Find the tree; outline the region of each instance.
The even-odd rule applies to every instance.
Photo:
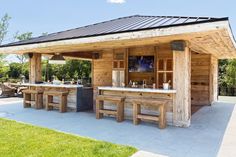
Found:
[[[227,85],[227,83],[225,79],[226,71],[227,65],[228,67],[229,61],[226,59],[221,59],[223,60],[219,60],[219,86],[222,87],[226,87]]]
[[[34,33],[30,32],[27,32],[20,34],[19,35],[19,31],[17,32],[16,33],[14,37],[14,39],[16,39],[18,41],[22,41],[27,40],[31,38],[32,38],[32,34]],[[16,58],[21,62],[19,63],[23,64],[27,61],[28,57],[27,55],[16,55]]]
[[[52,77],[53,75],[57,78],[61,80],[64,79],[68,81],[72,79],[76,80],[79,79],[83,79],[90,80],[91,68],[91,64],[89,61],[73,60],[68,60],[65,65],[60,65],[48,64],[48,60],[44,60],[43,62],[42,71],[43,77],[45,81],[50,80],[52,80]]]
[[[12,18],[7,14],[6,14],[1,18],[0,23],[0,45],[1,45],[4,39],[7,34],[8,30],[7,32],[9,25],[9,20]]]
[[[0,20],[0,45],[1,45],[3,41],[7,34],[7,32],[9,25],[10,16],[7,15],[9,14],[5,14]],[[3,82],[7,80],[8,76],[7,75],[7,71],[8,73],[9,69],[6,65],[5,67],[5,62],[2,60],[4,59],[6,55],[0,54],[0,78],[1,82]]]
[[[228,63],[227,67],[225,68],[226,70],[224,77],[224,80],[228,87],[236,87],[236,59],[231,59],[233,60],[229,60]]]
[[[0,45],[1,45],[3,41],[7,34],[7,32],[9,25],[10,16],[7,14],[5,14],[0,20]],[[5,55],[1,54],[0,55],[0,64],[4,64],[2,61],[4,57],[5,59]]]

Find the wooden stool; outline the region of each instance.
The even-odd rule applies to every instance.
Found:
[[[166,127],[166,110],[165,108],[167,104],[167,101],[163,100],[149,99],[137,99],[133,101],[133,122],[136,126],[137,125],[139,124],[141,120],[150,120],[159,122],[159,128],[162,129]],[[159,114],[158,116],[154,115],[150,115],[144,114],[141,113],[141,105],[152,106],[154,106],[158,107]]]
[[[31,105],[35,105],[35,108],[38,109],[42,109],[43,107],[43,91],[41,90],[35,90],[27,89],[22,91],[23,93],[23,98],[24,98],[23,100],[24,108],[31,107]],[[34,100],[33,98],[32,96],[34,96]]]
[[[124,119],[124,102],[125,98],[124,97],[112,96],[98,95],[96,98],[96,118],[98,119],[103,118],[103,116],[104,114],[113,115],[116,117],[117,122],[122,122]],[[117,106],[117,110],[112,110],[104,109],[104,101],[112,102],[113,103]]]
[[[46,97],[46,110],[48,111],[53,109],[53,107],[56,107],[60,109],[58,110],[62,113],[67,111],[67,100],[68,92],[66,91],[45,91],[44,94]],[[55,96],[59,97],[59,103],[57,103],[53,102],[53,97]]]

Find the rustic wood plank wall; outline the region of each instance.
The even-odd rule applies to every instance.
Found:
[[[95,99],[98,93],[97,88],[99,86],[111,86],[112,84],[112,68],[113,54],[113,50],[105,50],[100,52],[100,58],[98,59],[94,59],[92,62],[92,81],[94,93],[94,102],[93,104],[95,105]],[[93,107],[95,108],[95,106]]]
[[[193,52],[192,51],[192,55],[191,60],[192,58],[191,67],[191,104],[194,105],[201,105],[199,106],[209,105],[210,103],[210,78],[210,71],[211,59],[211,55],[207,54],[200,54]]]
[[[97,59],[94,59],[93,62],[92,73],[93,71],[93,84],[94,88],[95,88],[99,86],[111,86],[112,84],[112,69],[113,51],[111,50],[105,50],[101,52],[101,58]]]

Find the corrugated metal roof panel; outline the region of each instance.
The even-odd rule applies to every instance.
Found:
[[[137,31],[147,29],[152,29],[156,28],[169,27],[181,25],[194,24],[204,22],[211,22],[219,20],[228,20],[228,18],[223,18],[201,17],[194,17],[172,16],[147,16],[133,15],[135,16],[130,16],[116,19],[99,23],[82,27],[77,28],[60,32],[49,34],[45,36],[42,36],[23,41],[12,43],[0,46],[1,47],[20,45],[37,43],[54,41],[61,40],[86,37],[102,35],[109,34],[120,33],[124,32]]]

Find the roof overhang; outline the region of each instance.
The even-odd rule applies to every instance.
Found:
[[[45,54],[54,53],[67,53],[91,51],[97,51],[107,49],[125,47],[139,46],[146,45],[154,45],[163,43],[167,43],[174,40],[185,40],[189,42],[190,48],[197,52],[211,54],[218,58],[236,58],[236,45],[228,19],[221,21],[217,21],[213,22],[179,26],[146,30],[105,35],[72,39],[31,44],[14,46],[4,47],[0,47],[0,53],[11,54],[19,54],[31,52],[32,53],[41,53]]]

